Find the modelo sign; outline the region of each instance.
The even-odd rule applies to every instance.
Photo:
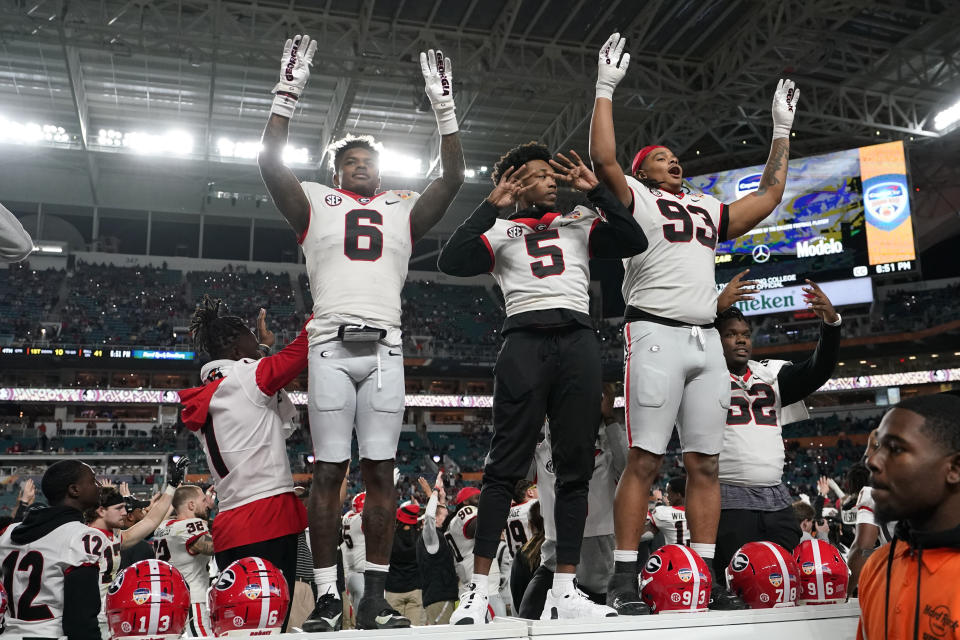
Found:
[[[761,315],[807,309],[802,286],[793,286],[771,289],[761,290],[753,294],[754,300],[739,301],[736,305],[744,315]],[[872,281],[868,278],[858,278],[818,284],[835,307],[872,302],[873,298]]]

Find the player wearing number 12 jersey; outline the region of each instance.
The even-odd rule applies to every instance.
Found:
[[[707,195],[683,191],[681,164],[673,153],[663,145],[647,145],[636,154],[627,177],[617,162],[612,103],[614,89],[625,75],[629,60],[624,38],[615,32],[600,50],[595,102],[590,132],[590,155],[599,176],[633,214],[648,237],[650,246],[646,253],[626,260],[623,292],[627,305],[625,313],[625,360],[626,422],[630,452],[627,468],[618,486],[615,508],[617,546],[615,571],[608,590],[608,602],[620,612],[633,615],[646,613],[638,594],[636,558],[643,529],[644,505],[676,424],[679,433],[688,480],[687,511],[692,547],[712,569],[719,515],[719,485],[716,460],[722,446],[724,417],[730,397],[719,337],[713,325],[716,313],[715,254],[717,244],[744,234],[768,216],[779,203],[786,183],[789,136],[799,93],[790,80],[781,81],[773,98],[773,143],[758,189],[728,206]],[[711,590],[710,609],[745,609],[743,602],[721,586]]]
[[[6,636],[21,637],[66,637],[70,640],[86,640],[100,637],[98,614],[101,608],[99,585],[99,554],[91,548],[90,539],[97,533],[83,523],[83,511],[97,506],[99,499],[99,487],[91,467],[76,460],[62,460],[48,467],[41,481],[41,489],[50,507],[30,510],[22,522],[9,525],[0,534],[0,567],[4,589],[7,597]]]
[[[499,160],[493,170],[494,191],[456,231],[443,248],[438,262],[441,272],[464,277],[490,272],[503,291],[507,315],[502,332],[505,339],[494,370],[493,437],[485,468],[479,509],[472,588],[450,620],[459,623],[482,623],[487,600],[486,580],[504,528],[516,483],[528,474],[544,419],[549,416],[557,478],[557,570],[547,602],[558,617],[605,616],[614,612],[592,604],[573,585],[586,518],[588,485],[593,469],[593,452],[600,421],[601,377],[599,346],[589,311],[589,259],[630,257],[647,248],[646,237],[627,211],[572,151],[573,161],[559,155],[563,165],[552,159],[547,147],[533,142],[512,149]],[[594,209],[579,206],[565,213],[556,210],[558,178],[586,194]],[[516,211],[505,218],[498,218],[499,209],[516,205]]]
[[[287,40],[271,114],[263,135],[263,149],[258,160],[264,182],[276,205],[295,232],[304,254],[314,305],[314,318],[308,328],[310,338],[308,407],[315,460],[311,493],[310,528],[318,603],[302,630],[310,632],[339,630],[342,623],[342,605],[336,586],[336,549],[338,534],[339,489],[349,461],[354,430],[357,436],[361,473],[367,492],[363,518],[367,538],[363,596],[355,609],[358,629],[409,627],[411,622],[389,607],[384,592],[394,528],[396,501],[393,479],[394,460],[403,416],[405,391],[400,324],[400,297],[413,244],[440,220],[464,181],[465,168],[455,112],[450,58],[432,50],[420,54],[421,70],[438,125],[442,174],[420,194],[399,190],[380,191],[379,147],[368,138],[348,137],[330,147],[333,187],[301,182],[282,162],[291,118],[308,79],[316,44],[306,35]]]

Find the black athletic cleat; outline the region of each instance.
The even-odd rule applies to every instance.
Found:
[[[312,613],[301,627],[304,632],[331,632],[340,631],[342,627],[343,609],[343,604],[340,598],[336,597],[333,593],[327,593],[319,598]]]
[[[708,608],[711,610],[746,610],[747,606],[740,597],[731,592],[728,588],[715,582],[711,590],[711,594]]]
[[[640,599],[636,575],[614,573],[608,586],[606,604],[616,611],[618,615],[625,616],[646,615],[650,614],[650,607]]]
[[[383,597],[378,598],[365,596],[359,603],[356,610],[356,629],[386,629],[407,628],[411,627],[411,621],[392,608]]]

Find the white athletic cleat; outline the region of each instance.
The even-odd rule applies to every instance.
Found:
[[[471,583],[466,591],[461,594],[458,606],[451,616],[450,620],[450,624],[456,625],[479,624],[486,624],[489,620],[489,600],[488,595],[480,593],[476,590],[476,586]]]
[[[611,607],[594,603],[582,592],[576,588],[572,593],[562,596],[556,595],[551,588],[547,593],[546,598],[540,620],[574,619],[591,618],[589,619],[618,617],[617,611]]]

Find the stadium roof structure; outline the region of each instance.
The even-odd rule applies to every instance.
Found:
[[[97,206],[136,206],[177,196],[169,211],[207,211],[211,192],[232,194],[259,207],[265,195],[252,159],[270,104],[284,39],[295,33],[309,33],[319,44],[308,89],[292,126],[293,165],[301,177],[327,180],[325,146],[346,132],[373,134],[397,155],[397,164],[413,176],[385,179],[386,186],[421,186],[438,171],[438,137],[417,62],[418,51],[440,46],[453,60],[455,92],[470,182],[458,207],[437,232],[448,233],[486,192],[490,167],[508,147],[536,138],[556,149],[586,150],[598,48],[615,29],[627,36],[632,65],[614,100],[620,157],[625,166],[636,147],[654,141],[669,145],[684,162],[686,174],[762,163],[770,146],[770,99],[778,77],[794,78],[802,94],[792,145],[794,157],[896,139],[908,141],[914,184],[922,186],[914,205],[921,247],[956,231],[960,168],[948,160],[948,147],[956,148],[957,126],[936,128],[935,116],[960,101],[960,4],[955,0],[787,0],[769,3],[750,0],[606,0],[317,0],[0,0],[0,115],[10,123],[34,122],[51,128],[33,132],[47,143],[12,156],[0,148],[7,179],[0,197],[28,201],[36,191],[48,198]],[[248,215],[274,218],[272,206]]]

